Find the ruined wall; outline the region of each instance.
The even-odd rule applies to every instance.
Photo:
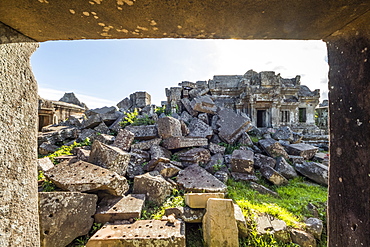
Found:
[[[39,246],[37,183],[37,168],[36,164],[37,152],[36,148],[37,146],[37,84],[30,67],[30,56],[38,47],[38,43],[23,43],[3,44],[4,40],[12,40],[12,36],[15,32],[6,32],[1,34],[0,41],[0,103],[1,107],[0,116],[0,209],[0,246]],[[30,40],[26,37],[21,38],[19,32],[15,38],[18,42]]]

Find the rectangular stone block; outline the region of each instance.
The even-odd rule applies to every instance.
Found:
[[[163,139],[157,138],[149,140],[146,141],[142,141],[131,145],[131,149],[133,149],[148,150],[152,147],[151,146],[155,145],[159,145],[162,140]]]
[[[121,149],[125,151],[129,151],[135,135],[131,132],[125,129],[120,129],[114,141],[113,146],[119,147]]]
[[[141,217],[141,213],[145,200],[145,194],[130,194],[123,197],[106,197],[102,199],[97,208],[97,212],[94,216],[95,222],[100,223],[113,222],[117,220],[126,220],[133,219]]]
[[[224,193],[186,193],[184,196],[185,200],[185,204],[192,208],[206,208],[208,199],[211,198],[219,198],[223,199],[224,197]]]
[[[298,144],[292,144],[285,147],[285,148],[290,155],[297,155],[302,157],[307,160],[308,160],[314,157],[318,149],[318,148],[308,144],[300,143],[296,143]]]
[[[168,117],[160,118],[157,122],[158,133],[161,138],[166,139],[172,137],[182,137],[181,124],[179,120],[172,117],[166,116]]]
[[[148,246],[179,247],[186,247],[185,234],[185,225],[182,221],[176,220],[173,224],[166,221],[154,220],[140,220],[130,224],[115,224],[107,223],[97,232],[92,236],[86,245],[86,247],[114,247],[123,246],[127,247]]]
[[[171,149],[176,149],[190,147],[197,147],[204,146],[208,145],[208,139],[206,138],[200,138],[180,137],[173,137],[165,140],[163,142],[162,146],[168,149],[173,150]]]
[[[138,140],[148,140],[153,139],[158,137],[158,133],[157,128],[155,125],[148,125],[138,126],[134,126],[128,125],[130,126],[125,127],[125,129],[131,132],[135,135],[135,139]]]
[[[275,140],[271,138],[266,138],[268,139],[263,139],[258,142],[261,147],[272,157],[274,158],[279,157],[284,157],[285,159],[289,159],[289,157],[283,146],[278,142]]]
[[[253,174],[254,170],[253,168],[254,160],[254,154],[252,151],[248,150],[235,150],[232,154],[231,161],[231,165],[230,167],[232,172],[236,172]]]

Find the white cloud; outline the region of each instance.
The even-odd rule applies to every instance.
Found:
[[[87,105],[90,109],[99,108],[106,106],[114,106],[119,102],[116,102],[109,100],[91,96],[74,92],[76,96],[79,100]],[[47,88],[44,88],[40,87],[38,92],[41,97],[45,99],[52,100],[56,100],[56,101],[63,97],[64,93],[67,93],[64,91]]]

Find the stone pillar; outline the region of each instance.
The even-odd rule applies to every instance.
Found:
[[[37,167],[36,163],[37,155],[37,84],[32,73],[30,65],[30,56],[38,47],[38,43],[8,43],[12,42],[32,41],[6,26],[0,23],[0,103],[1,107],[0,116],[0,246],[39,246],[38,194],[37,189]]]
[[[271,127],[275,128],[279,126],[280,122],[280,117],[279,119],[280,113],[279,108],[280,108],[277,103],[272,103],[271,110],[271,122],[272,126]]]
[[[336,32],[326,39],[330,69],[329,74],[329,87],[330,141],[329,192],[328,205],[328,228],[329,246],[370,246],[369,230],[370,226],[370,129],[370,13],[367,13],[344,28]]]

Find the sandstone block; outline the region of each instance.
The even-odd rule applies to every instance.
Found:
[[[296,171],[314,181],[320,184],[324,185],[328,185],[328,167],[319,163],[313,162],[304,162],[301,164],[295,164],[295,167]]]
[[[132,126],[130,125],[126,127],[125,128],[125,129],[131,132],[135,135],[135,139],[140,140],[148,140],[153,139],[158,137],[158,131],[156,126],[154,125],[133,126]]]
[[[282,126],[277,129],[277,130],[272,136],[273,139],[278,140],[282,140],[286,141],[291,142],[294,140],[293,135],[293,133],[289,126]]]
[[[292,144],[285,147],[285,148],[290,155],[297,155],[302,157],[307,160],[308,160],[314,157],[318,149],[318,148],[308,144],[300,143],[296,143],[298,144]]]
[[[260,171],[263,176],[264,177],[269,181],[276,185],[284,185],[288,184],[288,180],[278,172],[274,169],[269,166],[264,166],[260,168]]]
[[[154,203],[158,205],[162,204],[165,200],[171,193],[173,188],[172,184],[171,184],[165,180],[162,176],[158,174],[158,172],[153,173],[159,175],[153,175],[150,173],[142,174],[144,175],[135,176],[134,180],[133,193],[138,194],[145,194],[148,201],[152,201]]]
[[[278,197],[278,193],[275,192],[269,189],[264,186],[254,182],[250,182],[250,184],[251,188],[252,188],[262,194],[269,194],[275,197]]]
[[[127,220],[141,217],[141,212],[144,205],[145,199],[145,194],[130,194],[123,197],[104,197],[99,204],[97,208],[96,214],[94,216],[95,222],[100,223],[113,222],[119,220]]]
[[[163,141],[163,147],[164,147],[170,150],[175,149],[190,147],[195,147],[204,146],[208,145],[208,141],[207,138],[200,138],[180,137],[172,137],[174,138],[169,138]]]
[[[38,153],[43,155],[47,155],[47,154],[55,152],[59,147],[50,143],[46,142],[44,142],[39,146],[38,151]]]
[[[222,154],[220,153],[218,153],[212,156],[211,156],[210,160],[206,165],[204,168],[210,173],[213,174],[218,171],[223,170],[223,171],[227,171],[228,168],[227,167],[224,163],[224,158]]]
[[[277,219],[270,215],[266,214],[264,215],[256,217],[257,231],[260,235],[273,234],[275,238],[281,241],[286,243],[291,241],[289,232],[288,231],[286,223],[282,220]]]
[[[86,246],[87,247],[94,247],[98,246],[100,247],[125,246],[129,247],[140,246],[153,246],[184,247],[186,246],[185,235],[185,227],[183,222],[176,220],[173,224],[166,221],[156,220],[139,220],[131,224],[120,224],[108,223],[91,237]]]
[[[272,157],[274,158],[279,157],[284,157],[285,159],[289,159],[289,157],[284,148],[280,143],[275,140],[271,138],[267,138],[269,139],[263,139],[258,142],[261,147]]]
[[[133,149],[148,150],[152,147],[151,146],[155,145],[159,145],[162,140],[163,139],[157,138],[154,139],[148,140],[146,141],[142,141],[131,145],[132,150]]]
[[[92,139],[94,142],[95,140],[105,144],[110,145],[114,143],[115,137],[111,135],[106,134],[102,134],[96,133]]]
[[[200,193],[204,192],[211,193],[221,192],[223,193],[227,191],[227,186],[220,181],[212,175],[198,165],[192,165],[179,172],[179,174],[177,177],[177,184],[187,192]]]
[[[321,220],[317,218],[309,218],[305,221],[306,225],[306,229],[308,232],[309,233],[313,235],[316,239],[320,239],[323,229],[323,224],[322,220]]]
[[[220,126],[219,131],[219,137],[223,140],[230,144],[234,143],[243,133],[248,131],[251,127],[250,124],[251,122],[249,118],[236,114],[233,110],[225,108],[222,108],[218,113],[220,120],[216,123]]]
[[[283,157],[279,157],[278,159],[277,157],[276,163],[275,170],[281,174],[283,176],[288,179],[290,179],[294,178],[298,176],[295,170]]]
[[[154,158],[149,161],[143,168],[145,169],[143,170],[150,171],[154,170],[156,166],[160,163],[169,163],[170,161],[169,159],[161,157],[157,157],[159,158]]]
[[[190,123],[188,129],[189,127],[189,132],[188,137],[193,137],[208,138],[208,139],[212,136],[213,132],[212,128],[207,124],[197,118],[193,118]]]
[[[231,161],[231,165],[230,167],[232,172],[246,173],[253,174],[254,170],[253,168],[254,160],[254,154],[252,151],[248,150],[235,150],[232,154]]]
[[[64,190],[68,191],[85,192],[89,192],[104,191],[110,194],[120,196],[118,195],[123,195],[128,191],[129,187],[126,178],[121,176],[116,173],[84,161],[78,161],[78,162],[70,164],[66,162],[61,163],[45,172],[44,175],[50,180],[58,187]]]
[[[185,108],[188,113],[192,116],[197,116],[198,112],[196,112],[193,108],[189,99],[187,98],[183,98],[182,97],[181,102]]]
[[[238,230],[238,234],[240,238],[244,238],[248,236],[249,230],[247,225],[246,220],[243,214],[241,209],[238,205],[234,203],[234,213],[237,224]]]
[[[82,148],[78,148],[80,149],[77,149],[76,156],[78,160],[87,161],[88,161],[91,151],[92,150],[87,150]]]
[[[198,208],[196,209],[185,206],[186,207],[181,207],[171,208],[165,209],[165,215],[168,216],[174,214],[177,219],[181,219],[182,220],[186,223],[202,223],[202,220],[206,210],[203,207],[202,209]]]
[[[231,175],[235,181],[245,181],[249,182],[250,181],[258,181],[258,179],[255,175],[246,173],[232,172],[231,171]]]
[[[179,158],[183,165],[186,166],[194,164],[205,164],[210,160],[211,156],[209,150],[204,148],[194,148],[179,154]]]
[[[184,196],[185,200],[185,204],[189,206],[191,208],[206,208],[208,199],[211,198],[219,198],[223,199],[224,197],[224,193],[186,193]]]
[[[163,147],[162,147],[158,145],[152,145],[150,148],[150,152],[152,160],[154,158],[158,158],[160,157],[170,159],[172,153],[168,150]]]
[[[214,102],[211,98],[211,97],[207,95],[208,96],[201,96],[196,98],[191,101],[191,105],[193,109],[194,110],[200,112],[208,113],[212,114],[216,114],[217,108]]]
[[[159,136],[164,139],[166,139],[172,137],[180,137],[182,136],[181,125],[180,121],[172,117],[166,116],[168,117],[161,118],[157,121],[158,131]]]
[[[91,152],[89,158],[89,162],[115,172],[120,175],[124,176],[126,173],[127,167],[130,160],[130,154],[117,147],[112,146],[104,144],[98,141],[94,141]]]
[[[300,163],[300,164],[304,162],[304,158],[300,156],[289,155],[289,160],[294,164]]]
[[[154,170],[159,172],[160,175],[165,178],[171,178],[177,175],[181,169],[174,165],[170,163],[166,163],[160,162],[161,163],[157,164]]]
[[[73,192],[39,192],[39,214],[41,246],[44,247],[55,247],[66,246],[77,237],[88,233],[94,221],[92,217],[94,215],[98,198],[96,195]]]
[[[125,151],[129,151],[131,146],[131,144],[133,141],[135,136],[134,133],[131,132],[125,129],[120,129],[122,130],[119,130],[117,135],[114,141],[113,146],[115,146]]]
[[[254,167],[259,168],[261,168],[263,166],[269,166],[273,168],[274,168],[276,164],[276,160],[272,158],[259,153],[255,153],[254,156]]]
[[[54,167],[54,165],[51,160],[47,157],[43,157],[45,158],[38,159],[37,162],[38,167],[38,171],[42,171],[44,172],[53,167]]]
[[[225,153],[226,147],[221,146],[217,144],[210,142],[208,146],[209,151],[213,154],[220,153],[223,155]]]
[[[95,126],[94,130],[101,134],[108,134],[110,130],[109,129],[107,126],[103,121],[102,123],[100,123],[96,128]]]
[[[231,199],[220,199],[212,198],[208,200],[207,206],[206,213],[203,218],[203,235],[204,241],[207,246],[213,247],[220,246],[231,247],[235,247],[239,246],[238,235],[238,230],[234,212],[234,207],[233,203]]]
[[[317,245],[315,238],[310,234],[306,232],[299,230],[295,229],[291,229],[290,232],[291,238],[293,243],[295,243],[302,247],[316,247]]]

